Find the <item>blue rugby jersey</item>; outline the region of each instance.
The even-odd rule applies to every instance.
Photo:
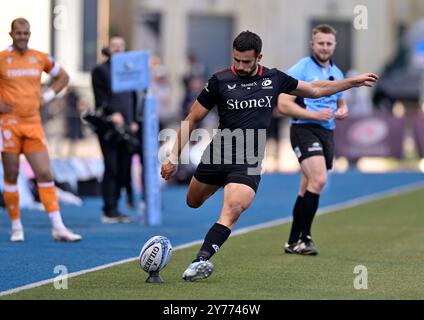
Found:
[[[341,70],[332,62],[328,68],[322,67],[312,56],[303,58],[296,64],[287,71],[287,74],[299,80],[307,82],[327,80],[341,80],[345,78]],[[328,96],[315,99],[297,97],[295,102],[304,108],[314,111],[318,111],[327,108],[332,108],[334,113],[337,109],[337,100],[343,98],[344,94],[342,92]],[[335,120],[333,116],[329,121],[306,120],[292,119],[292,123],[300,124],[305,123],[316,123],[327,129],[331,130],[335,130]]]

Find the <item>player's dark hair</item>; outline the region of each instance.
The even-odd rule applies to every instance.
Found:
[[[262,49],[262,41],[260,37],[256,34],[247,30],[242,32],[234,39],[233,44],[233,49],[242,52],[253,50],[255,51],[256,56],[260,54]]]

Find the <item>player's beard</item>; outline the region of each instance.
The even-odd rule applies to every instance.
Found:
[[[19,51],[22,52],[23,52],[27,50],[28,46],[28,41],[26,40],[19,40],[14,43],[15,48]]]
[[[253,76],[256,73],[258,65],[254,65],[256,66],[249,72],[236,70],[237,73],[239,77],[246,78]]]
[[[321,55],[323,54],[315,54],[315,57],[319,63],[324,65],[325,64],[330,61],[331,57],[331,55],[329,54]],[[327,58],[323,58],[324,55]]]

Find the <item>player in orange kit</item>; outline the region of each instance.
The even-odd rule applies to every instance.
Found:
[[[19,168],[19,157],[22,152],[25,156],[34,172],[41,201],[52,223],[52,238],[61,241],[78,241],[83,238],[66,228],[62,220],[58,200],[51,170],[49,157],[44,133],[39,112],[40,106],[49,102],[69,83],[69,78],[65,70],[47,54],[28,48],[28,42],[31,34],[29,22],[23,18],[17,18],[11,24],[10,36],[13,40],[13,45],[0,53],[0,122],[2,145],[2,160],[4,171],[4,185],[3,196],[12,224],[10,241],[24,241],[24,232],[20,217],[19,198],[17,183]],[[41,95],[41,76],[43,71],[53,76],[53,82],[45,92]]]

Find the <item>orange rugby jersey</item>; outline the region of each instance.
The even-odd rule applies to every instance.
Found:
[[[40,104],[41,76],[43,71],[53,76],[58,74],[60,67],[48,54],[31,49],[26,50],[24,54],[20,54],[12,46],[0,53],[0,100],[12,106],[13,112],[7,115],[0,113],[0,118],[16,118],[21,121],[40,121],[40,113],[39,115]]]

